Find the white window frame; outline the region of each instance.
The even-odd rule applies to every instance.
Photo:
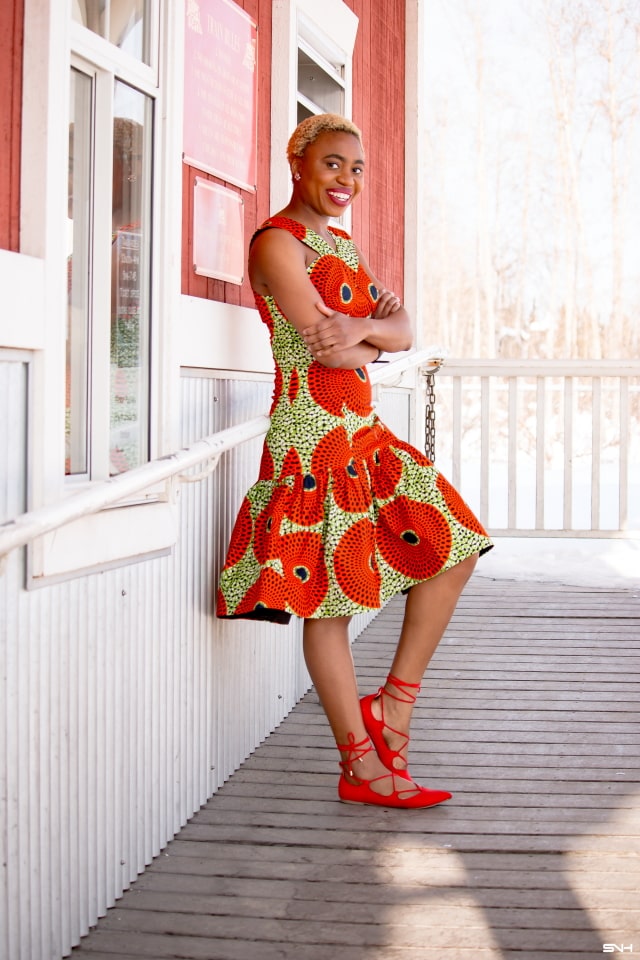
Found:
[[[70,64],[93,79],[96,119],[93,173],[96,183],[93,200],[93,263],[99,268],[111,263],[111,192],[99,190],[99,182],[111,183],[112,163],[113,98],[116,79],[133,87],[154,102],[154,124],[152,150],[154,159],[153,184],[160,173],[158,166],[161,156],[157,146],[156,124],[162,105],[158,58],[160,8],[151,4],[150,8],[155,11],[150,24],[150,64],[144,64],[72,19],[70,31]],[[111,274],[105,269],[92,269],[92,344],[89,355],[90,397],[88,415],[89,435],[89,475],[92,480],[107,479],[109,474],[109,369],[105,359],[109,353],[111,298]],[[150,345],[155,337],[155,314],[159,269],[157,254],[152,254],[150,274],[151,290]],[[151,411],[151,398],[154,394],[152,352],[150,347],[148,358],[149,378],[149,460],[157,454]],[[153,251],[157,250],[159,209],[157,190],[152,198],[152,229],[150,239]],[[66,484],[87,483],[87,477],[67,477]]]
[[[338,59],[342,62],[345,100],[344,115],[350,119],[352,108],[352,60],[359,19],[342,0],[274,0],[272,12],[272,55],[271,175],[270,209],[274,212],[285,206],[291,194],[291,178],[286,156],[286,144],[297,124],[298,82],[298,49],[300,41],[319,58],[331,62]]]
[[[33,389],[30,422],[28,507],[32,509],[56,502],[92,481],[64,477],[65,333],[67,320],[66,245],[61,240],[67,220],[68,116],[70,66],[85,62],[103,73],[97,88],[98,95],[105,76],[125,64],[121,79],[156,99],[153,139],[154,173],[151,290],[152,305],[150,361],[149,456],[154,459],[179,447],[179,363],[174,355],[172,324],[179,312],[181,272],[180,254],[175,242],[182,225],[182,183],[183,5],[165,0],[153,0],[159,15],[151,36],[151,64],[145,65],[71,19],[70,4],[64,17],[53,0],[25,0],[25,30],[20,254],[43,264],[42,290],[37,299],[45,305],[44,322],[26,322],[27,347],[33,349]],[[165,552],[176,540],[175,506],[158,490],[138,504],[116,507],[68,526],[65,533],[42,538],[28,549],[28,587]],[[108,435],[108,409],[94,411],[93,442],[98,442],[98,430]],[[94,394],[104,391],[104,384],[94,383]],[[21,346],[15,334],[10,343]]]

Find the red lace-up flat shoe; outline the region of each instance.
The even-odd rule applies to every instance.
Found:
[[[393,772],[368,780],[361,779],[354,771],[353,766],[374,749],[368,737],[356,744],[354,734],[350,734],[348,745],[337,745],[340,751],[348,754],[347,758],[339,762],[343,772],[340,777],[338,788],[339,799],[344,802],[410,809],[424,808],[436,805],[450,799],[452,795],[446,791],[427,789]],[[392,779],[393,791],[388,795],[381,794],[372,789],[371,785],[388,778]],[[353,782],[346,777],[353,777]]]
[[[399,702],[411,704],[415,702],[420,689],[420,684],[415,684],[402,681],[390,674],[387,679],[387,684],[392,686],[400,693],[399,697],[387,690],[385,686],[379,688],[378,692],[361,698],[360,702],[364,726],[372,741],[380,759],[387,768],[400,776],[411,779],[406,766],[400,767],[396,766],[395,761],[399,759],[402,763],[407,764],[406,750],[411,739],[403,732],[397,730],[386,723],[384,711],[384,697],[387,696]],[[384,728],[405,739],[399,750],[392,750],[386,743],[383,733]],[[381,714],[380,719],[376,718],[372,711],[373,701],[379,698]],[[415,689],[415,693],[410,692]]]

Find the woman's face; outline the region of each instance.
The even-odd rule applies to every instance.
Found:
[[[361,143],[355,135],[344,132],[323,131],[305,150],[303,157],[293,160],[292,171],[300,174],[300,179],[296,181],[298,197],[318,214],[329,217],[339,217],[360,193],[364,184],[364,161]]]

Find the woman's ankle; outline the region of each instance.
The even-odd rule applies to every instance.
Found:
[[[374,748],[373,748],[355,759],[349,758],[348,754],[341,752],[341,766],[346,779],[350,782],[357,782],[362,780],[370,781],[389,774],[389,772],[380,759]]]
[[[386,727],[396,731],[408,737],[411,720],[415,703],[411,701],[400,701],[394,695],[394,689],[389,690],[386,684],[376,701],[380,714],[380,719],[384,719]]]

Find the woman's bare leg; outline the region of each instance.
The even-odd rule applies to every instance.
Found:
[[[348,635],[349,617],[308,620],[304,622],[303,645],[306,664],[337,744],[348,744],[351,734],[357,743],[368,737],[363,723],[353,660]],[[393,779],[374,751],[365,756],[354,771],[359,779],[374,780],[378,777],[385,777],[371,785],[372,789],[383,795],[389,795],[394,789]],[[346,759],[348,753],[342,752],[342,758]]]
[[[407,596],[404,619],[399,641],[390,671],[392,675],[409,684],[419,684],[452,616],[459,598],[477,562],[476,554],[442,574],[412,587]],[[408,734],[414,702],[399,702],[391,696],[384,696],[384,721],[396,730]],[[406,736],[399,736],[385,728],[384,734],[388,747],[398,751],[406,742]],[[374,716],[380,719],[382,706],[379,698],[373,701],[372,710]],[[396,687],[384,685],[392,696],[402,696]],[[400,769],[407,765],[399,757],[394,764]]]

